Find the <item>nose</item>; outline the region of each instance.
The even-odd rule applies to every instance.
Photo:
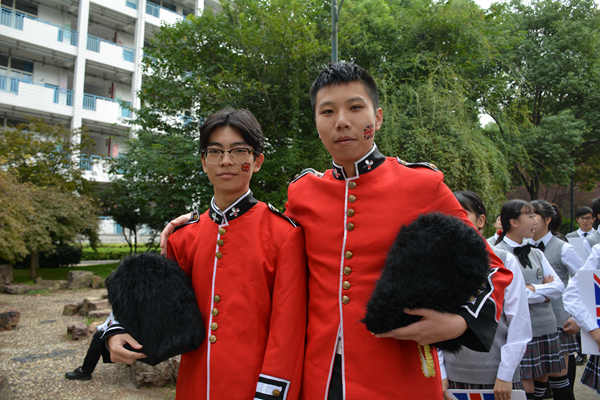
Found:
[[[336,122],[335,129],[339,131],[339,130],[348,129],[350,128],[350,123],[345,112],[341,110],[338,114],[338,118]]]
[[[232,160],[229,152],[225,152],[224,151],[222,160],[220,162],[221,165],[233,165],[234,163]]]

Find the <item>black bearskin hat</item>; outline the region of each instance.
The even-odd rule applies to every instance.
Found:
[[[144,253],[125,258],[115,272],[107,279],[108,299],[112,306],[115,319],[124,327],[126,331],[144,347],[140,350],[148,357],[139,360],[151,365],[155,365],[173,356],[197,349],[205,337],[205,332],[193,287],[189,278],[176,262],[154,253]]]
[[[366,324],[368,330],[376,334],[382,333],[417,322],[421,317],[403,313],[404,309],[424,308],[446,313],[456,313],[459,308],[476,296],[487,281],[489,273],[489,260],[486,245],[483,238],[473,229],[457,218],[436,213],[420,216],[408,226],[402,226],[394,243],[388,253],[384,268],[368,303],[366,315],[362,322]],[[457,338],[433,344],[441,349],[453,352],[459,351],[461,345]]]

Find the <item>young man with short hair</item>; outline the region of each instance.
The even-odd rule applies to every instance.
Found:
[[[579,238],[577,237],[585,238],[595,232],[593,226],[595,219],[592,209],[586,206],[578,209],[576,215],[576,219],[579,226],[578,230],[571,232],[566,235],[567,238]]]
[[[399,159],[382,156],[374,142],[375,132],[381,128],[383,117],[374,80],[360,66],[335,62],[321,72],[311,88],[311,96],[318,135],[333,158],[333,168],[322,173],[311,170],[304,170],[289,186],[286,214],[304,228],[309,270],[308,286],[309,300],[305,358],[301,398],[305,400],[324,399],[442,399],[442,390],[437,353],[418,346],[459,337],[471,348],[486,351],[491,346],[502,307],[504,289],[513,277],[489,248],[493,284],[485,287],[472,304],[467,304],[455,314],[444,314],[430,310],[413,310],[408,313],[424,316],[419,322],[381,335],[372,335],[360,321],[364,317],[365,307],[383,267],[386,256],[401,226],[410,224],[418,215],[435,211],[456,216],[470,224],[467,215],[443,181],[443,175],[432,163],[410,164]],[[161,247],[171,228],[167,227],[161,236]],[[187,219],[181,216],[175,223]]]

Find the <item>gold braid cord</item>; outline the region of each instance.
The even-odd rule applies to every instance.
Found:
[[[421,362],[421,368],[423,373],[425,377],[429,378],[431,377],[435,377],[436,373],[435,366],[432,354],[432,348],[428,345],[422,346],[417,344],[420,358]]]

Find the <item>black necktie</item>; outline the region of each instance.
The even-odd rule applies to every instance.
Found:
[[[544,242],[541,242],[537,245],[532,246],[542,251],[543,253],[545,250],[545,246]]]
[[[586,236],[587,238],[587,234],[589,233],[585,232],[583,234],[584,239]]]
[[[530,261],[528,256],[530,252],[532,246],[528,244],[521,247],[518,247],[514,248],[514,253],[517,257],[523,268],[527,267],[532,268],[532,266],[531,261]]]

